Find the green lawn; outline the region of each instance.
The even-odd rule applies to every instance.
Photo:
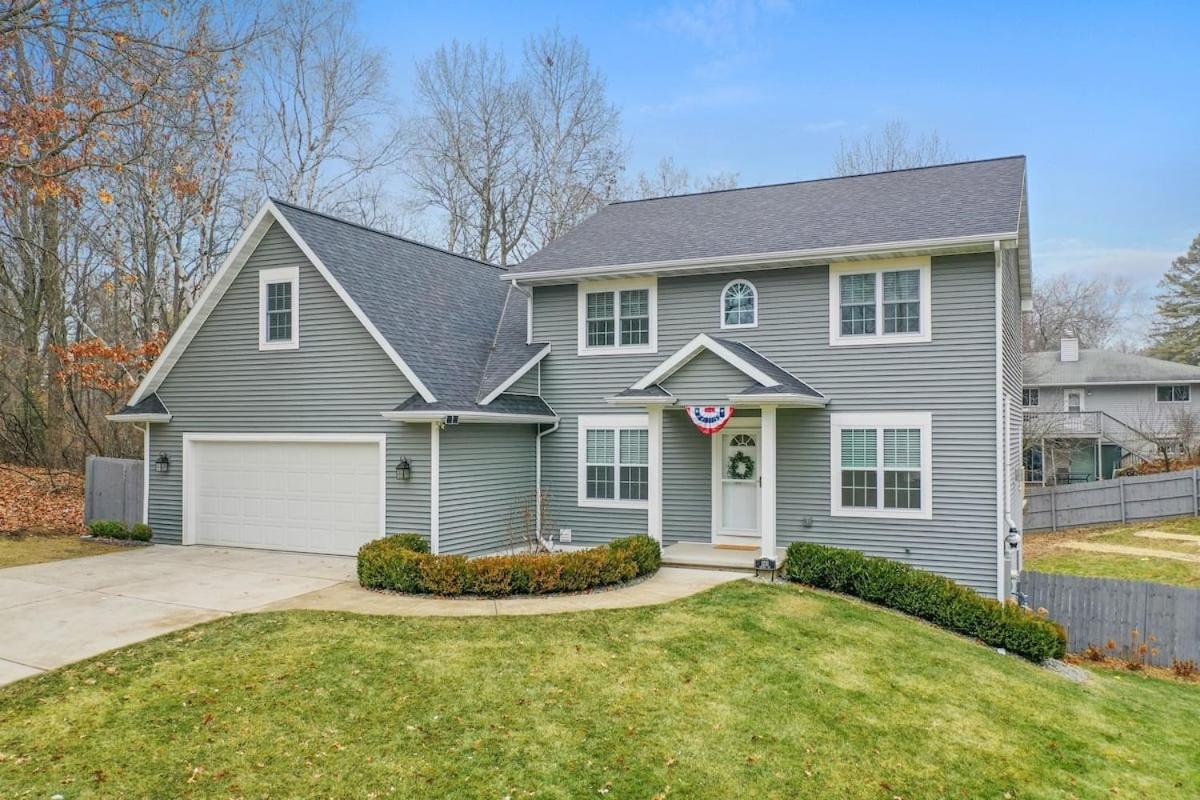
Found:
[[[17,566],[85,556],[97,555],[123,549],[120,545],[107,544],[83,540],[76,534],[62,535],[47,535],[35,534],[27,535],[1,534],[0,539],[0,568]]]
[[[890,612],[793,586],[736,582],[676,603],[649,608],[521,618],[417,619],[306,612],[238,616],[210,623],[0,690],[0,797],[87,797],[624,798],[1027,798],[1196,797],[1200,792],[1200,761],[1191,731],[1200,713],[1200,687],[1106,672],[1082,687],[1023,662]]]
[[[1188,518],[1161,520],[1134,524],[1027,535],[1025,566],[1028,570],[1086,576],[1157,582],[1200,588],[1200,546],[1188,542],[1151,539],[1135,535],[1139,531],[1151,530],[1200,536],[1200,519]],[[1078,551],[1065,546],[1069,542],[1084,542],[1125,546],[1195,555],[1199,559],[1191,562],[1140,555],[1125,555]]]

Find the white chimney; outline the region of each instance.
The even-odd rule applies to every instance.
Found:
[[[1079,342],[1072,332],[1066,331],[1060,340],[1060,362],[1077,362],[1079,359]]]

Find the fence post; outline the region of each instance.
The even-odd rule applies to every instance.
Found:
[[[1051,531],[1056,532],[1057,530],[1057,519],[1055,493],[1055,484],[1051,484],[1049,493],[1050,503]]]
[[[1121,523],[1125,523],[1127,521],[1126,508],[1125,478],[1123,477],[1118,480],[1118,486],[1119,490]]]
[[[1198,480],[1197,467],[1192,467],[1192,484],[1193,508],[1194,516],[1200,516],[1200,484],[1198,484]]]

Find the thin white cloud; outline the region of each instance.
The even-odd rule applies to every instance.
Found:
[[[718,85],[686,93],[661,103],[639,106],[638,112],[650,115],[668,115],[699,110],[726,109],[751,105],[761,100],[764,94],[756,87],[747,85]]]
[[[800,128],[806,132],[826,132],[838,129],[844,127],[848,124],[845,120],[830,120],[826,121],[814,121],[803,123]]]
[[[790,0],[704,0],[691,3],[675,3],[652,16],[652,24],[671,33],[697,41],[711,48],[738,47],[748,42],[765,18],[778,14],[792,12],[792,6]]]

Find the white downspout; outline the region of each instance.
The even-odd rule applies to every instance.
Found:
[[[556,420],[549,428],[539,431],[535,440],[535,534],[539,542],[548,550],[553,550],[553,540],[548,541],[543,537],[542,524],[542,478],[541,474],[542,456],[542,438],[558,430],[562,421]]]

